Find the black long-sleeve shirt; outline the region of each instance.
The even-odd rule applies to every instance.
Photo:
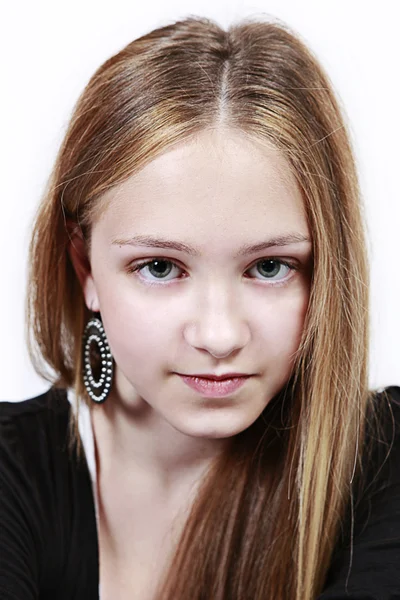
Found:
[[[99,581],[98,542],[94,493],[87,460],[79,462],[68,454],[68,424],[71,407],[65,390],[50,388],[46,393],[22,402],[0,402],[0,600],[99,600]],[[378,600],[400,599],[400,387],[393,386],[386,389],[390,397],[390,411],[387,402],[377,400],[384,428],[383,439],[379,443],[368,471],[371,483],[364,497],[355,506],[354,534],[352,548],[348,543],[348,530],[337,546],[323,593],[319,596],[319,600],[363,599]],[[388,458],[384,460],[390,443],[391,449]]]

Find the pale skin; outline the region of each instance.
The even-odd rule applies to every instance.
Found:
[[[312,246],[301,193],[284,157],[273,148],[251,141],[238,131],[222,129],[202,132],[195,139],[181,143],[154,159],[128,180],[105,194],[106,208],[93,226],[90,256],[85,260],[85,247],[78,235],[68,249],[81,284],[88,309],[100,312],[116,366],[112,390],[106,402],[91,409],[96,448],[100,510],[99,540],[100,552],[100,581],[104,598],[154,598],[155,587],[180,532],[200,478],[231,437],[249,427],[288,380],[302,332],[309,298]],[[208,400],[187,386],[177,373],[192,374],[235,371],[252,375],[241,388],[228,397]],[[196,256],[177,249],[135,245],[131,238],[140,234],[188,244],[196,250]],[[253,251],[245,255],[235,256],[243,245],[252,245],[289,235],[300,240]],[[140,272],[128,272],[131,266],[154,259],[163,261],[143,268]],[[279,261],[298,267],[294,270]]]

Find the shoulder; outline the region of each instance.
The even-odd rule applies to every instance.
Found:
[[[371,407],[379,417],[378,421],[380,420],[384,425],[388,426],[390,422],[399,425],[400,415],[400,386],[393,385],[383,388],[381,388],[371,393]]]
[[[45,392],[37,396],[18,402],[0,401],[0,447],[2,454],[2,466],[4,467],[5,453],[9,459],[18,459],[26,464],[38,459],[40,453],[45,454],[49,452],[50,448],[63,448],[67,441],[70,407],[66,392],[62,389],[51,388]]]
[[[366,523],[371,524],[375,517],[378,522],[380,518],[380,511],[386,511],[387,515],[397,515],[397,505],[400,505],[400,386],[390,386],[371,393],[367,414],[366,428],[361,467],[353,488],[353,500],[356,519],[354,525],[356,534],[358,529],[364,531]],[[400,541],[400,519],[397,524]]]
[[[390,474],[391,478],[397,476],[400,482],[400,441],[400,386],[390,386],[372,393],[367,418],[363,468],[364,472],[364,479],[382,481],[382,474],[379,478],[379,471],[383,469],[385,474],[385,481]]]
[[[56,501],[61,478],[68,472],[75,469],[73,462],[69,460],[68,452],[69,416],[70,410],[66,391],[51,388],[42,394],[20,402],[0,401],[0,478],[4,500],[7,496],[11,499],[18,496],[20,505],[25,507],[25,515],[32,514],[34,509],[37,516],[41,515],[44,507],[50,508],[51,503]],[[36,517],[34,522],[39,523]]]
[[[40,413],[43,415],[46,413],[63,414],[69,411],[69,403],[66,390],[52,387],[41,394],[22,401],[8,401],[6,400],[0,401],[0,418],[4,419],[9,418],[17,418]]]
[[[357,483],[354,487],[347,516],[342,525],[340,540],[336,547],[323,594],[318,597],[322,600],[348,598],[364,598],[386,600],[400,596],[400,404],[400,386],[390,386],[372,393],[371,392],[362,465]]]
[[[53,590],[52,598],[95,597],[97,574],[97,544],[95,515],[90,477],[85,460],[79,464],[75,459],[75,452],[69,452],[69,429],[70,405],[66,390],[51,388],[43,394],[20,402],[0,401],[0,520],[4,526],[0,531],[0,597],[32,599],[42,597],[41,592]]]

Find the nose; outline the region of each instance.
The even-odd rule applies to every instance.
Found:
[[[206,351],[216,358],[224,358],[246,345],[250,338],[250,329],[243,313],[237,305],[234,295],[226,290],[216,289],[197,303],[197,314],[185,327],[185,339],[188,344],[197,349]]]

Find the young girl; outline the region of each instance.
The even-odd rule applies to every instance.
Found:
[[[400,388],[394,386],[378,393],[368,389],[368,270],[357,174],[344,120],[326,74],[302,41],[284,25],[248,20],[225,31],[209,19],[188,18],[139,37],[97,70],[78,101],[36,219],[31,246],[27,311],[31,355],[38,372],[52,383],[48,392],[20,403],[0,402],[0,596],[2,600],[117,600],[224,600],[394,598],[400,593],[400,443],[398,435]]]

